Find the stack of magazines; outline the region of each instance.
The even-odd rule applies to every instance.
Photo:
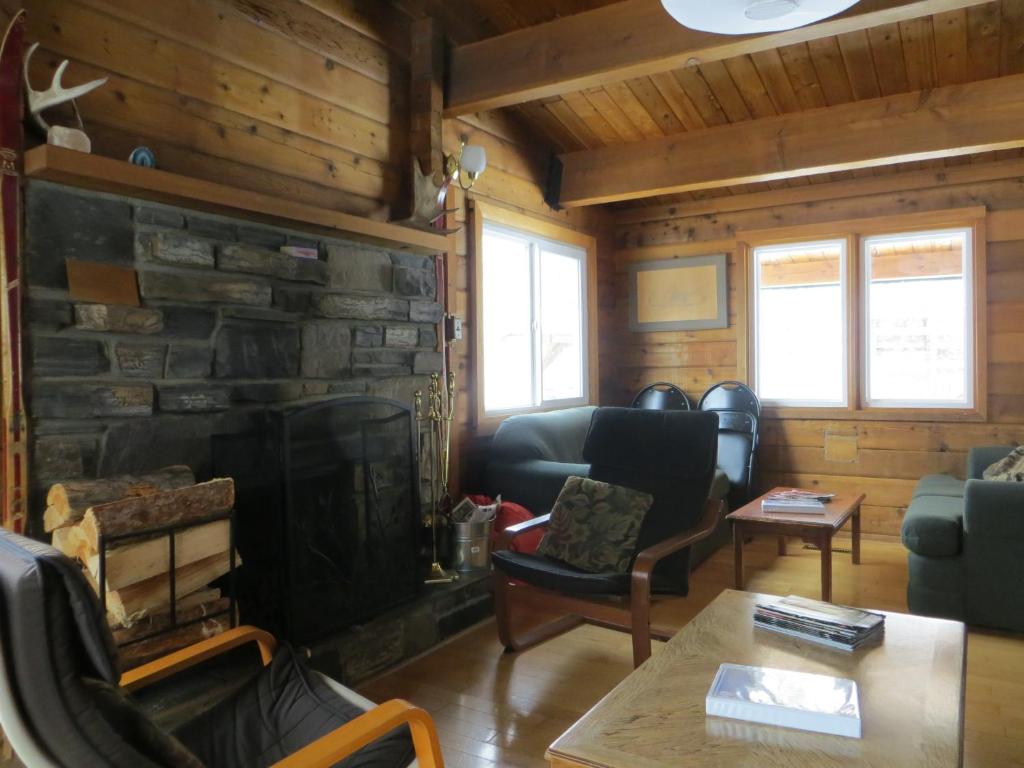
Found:
[[[859,609],[813,600],[791,595],[787,597],[756,603],[754,617],[755,626],[771,631],[803,639],[837,649],[852,651],[866,644],[881,640],[884,630],[884,615]]]
[[[793,514],[824,514],[826,504],[833,498],[835,494],[794,489],[790,490],[777,491],[764,496],[761,503],[762,511],[769,513],[773,512]]]

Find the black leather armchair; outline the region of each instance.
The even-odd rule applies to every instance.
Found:
[[[548,556],[507,551],[507,546],[517,535],[547,524],[550,514],[505,530],[502,547],[491,556],[496,572],[496,609],[500,639],[509,651],[522,649],[587,621],[632,632],[635,664],[639,665],[651,655],[651,636],[667,639],[674,631],[650,626],[651,591],[664,590],[679,594],[687,594],[690,546],[708,536],[719,521],[721,502],[707,497],[716,470],[718,414],[681,411],[655,411],[621,408],[601,408],[595,413],[584,447],[584,459],[590,463],[590,478],[650,493],[655,499],[643,521],[628,573],[587,573]],[[556,620],[522,633],[517,627],[524,613],[561,614]]]

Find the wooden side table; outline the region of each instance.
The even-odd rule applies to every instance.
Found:
[[[735,584],[737,589],[743,589],[743,542],[746,537],[759,534],[770,534],[778,537],[779,555],[785,555],[785,536],[797,536],[816,543],[820,547],[821,565],[821,600],[831,601],[832,537],[852,517],[852,560],[854,564],[860,564],[860,507],[866,495],[839,494],[826,505],[823,514],[764,513],[761,508],[762,496],[726,516],[732,521],[735,556]],[[775,487],[769,494],[789,489]]]

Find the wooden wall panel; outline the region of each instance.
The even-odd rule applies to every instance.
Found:
[[[988,419],[985,423],[808,419],[767,419],[762,427],[761,485],[787,484],[867,493],[863,527],[869,532],[896,536],[915,481],[924,474],[944,472],[963,476],[967,449],[976,445],[1024,443],[1024,265],[1024,176],[1008,174],[1008,178],[945,185],[915,190],[878,192],[865,180],[871,194],[852,196],[844,183],[842,199],[829,199],[827,186],[816,201],[787,204],[785,191],[777,194],[783,204],[772,206],[770,193],[760,208],[715,213],[702,201],[699,214],[686,215],[686,207],[651,209],[653,221],[644,220],[643,208],[620,211],[615,232],[617,250],[609,299],[601,306],[606,327],[615,329],[603,338],[602,356],[619,364],[606,375],[606,404],[624,404],[643,385],[661,379],[678,383],[695,399],[710,383],[735,376],[741,370],[742,340],[736,324],[736,288],[742,273],[730,259],[730,325],[729,329],[655,334],[633,334],[628,331],[627,265],[630,261],[679,257],[731,250],[730,239],[740,231],[981,205],[989,208],[988,220]]]

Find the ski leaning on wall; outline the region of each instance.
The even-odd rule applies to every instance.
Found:
[[[22,315],[21,244],[21,172],[23,156],[22,57],[24,33],[24,12],[19,12],[10,22],[0,43],[0,336],[0,392],[2,403],[0,442],[2,457],[0,492],[0,525],[19,533],[24,531],[28,481],[27,428],[23,388],[21,319]]]

